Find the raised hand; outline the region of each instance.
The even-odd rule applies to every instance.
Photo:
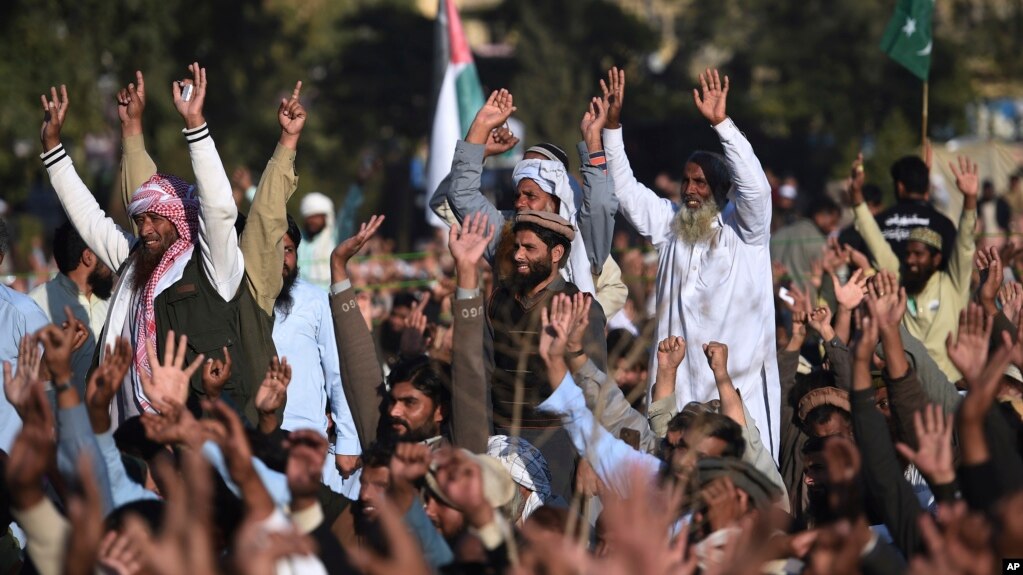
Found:
[[[625,89],[625,70],[612,67],[608,72],[608,78],[607,83],[602,79],[600,85],[603,95],[602,100],[606,103],[607,113],[607,119],[605,125],[605,129],[617,129],[621,126],[620,121]]]
[[[382,497],[376,504],[379,514],[381,530],[390,553],[385,555],[377,552],[369,546],[351,545],[345,548],[356,568],[367,575],[385,575],[397,573],[404,575],[429,575],[430,571],[424,560],[422,551],[402,520],[402,514],[393,503]]]
[[[107,344],[103,360],[92,373],[86,385],[86,404],[93,429],[95,433],[102,433],[108,430],[111,424],[109,410],[111,402],[122,384],[132,361],[132,355],[131,344],[127,339],[118,337],[113,348]]]
[[[139,377],[145,394],[154,407],[161,411],[169,404],[183,405],[187,400],[190,378],[201,365],[205,358],[205,354],[199,354],[190,365],[185,366],[185,356],[187,349],[187,336],[183,335],[176,341],[174,330],[169,330],[166,340],[164,356],[162,365],[158,360],[154,344],[150,341],[146,341],[146,351],[149,362],[151,373],[143,369],[139,369]]]
[[[129,536],[120,534],[117,530],[110,530],[103,538],[99,546],[97,560],[99,571],[105,575],[135,575],[142,572],[143,566],[138,548]]]
[[[44,498],[42,482],[43,476],[55,458],[56,447],[54,440],[55,421],[49,402],[41,386],[33,386],[28,392],[28,396],[23,403],[23,425],[9,452],[5,472],[7,485],[11,498],[12,508],[23,510],[28,509]]]
[[[124,137],[142,134],[142,118],[146,103],[144,78],[141,71],[135,71],[136,83],[129,83],[127,87],[118,91],[116,98],[118,105],[118,114],[122,128],[122,133]]]
[[[509,128],[503,125],[490,131],[485,145],[484,158],[498,156],[505,153],[513,148],[518,144],[519,140]]]
[[[851,203],[856,206],[864,202],[862,191],[865,181],[865,177],[864,160],[862,152],[859,152],[851,167],[849,183],[849,190]]]
[[[425,354],[430,345],[430,341],[426,334],[428,319],[423,311],[430,301],[431,294],[426,292],[421,301],[414,303],[409,314],[406,319],[405,326],[400,338],[399,353],[403,358],[409,358]]]
[[[43,362],[50,373],[54,383],[70,383],[72,375],[71,366],[71,358],[73,342],[70,336],[56,325],[50,324],[39,331],[37,335],[44,348]]]
[[[792,316],[792,334],[786,347],[786,351],[793,352],[798,352],[801,348],[808,334],[807,327],[809,320],[809,312],[803,311],[793,311]]]
[[[984,312],[983,308],[974,303],[970,303],[967,308],[961,311],[958,331],[954,336],[951,332],[946,338],[946,348],[949,358],[953,364],[963,375],[965,379],[969,381],[977,379],[982,372],[987,361],[989,346],[993,325],[993,319]]]
[[[980,185],[977,163],[971,161],[968,157],[960,156],[958,159],[958,169],[953,162],[949,161],[949,167],[955,178],[957,187],[964,197],[964,207],[968,204],[970,209],[975,208]]]
[[[726,109],[726,103],[729,87],[729,79],[727,74],[724,78],[724,83],[721,82],[718,71],[708,69],[700,75],[700,83],[702,91],[702,98],[699,90],[693,89],[694,101],[698,110],[713,126],[717,126],[727,118]]]
[[[431,452],[429,446],[421,443],[414,443],[402,442],[397,444],[390,465],[391,478],[400,480],[410,484],[415,484],[426,476],[430,464]]]
[[[733,524],[746,512],[748,504],[748,495],[736,488],[730,478],[726,476],[714,480],[701,490],[701,496],[707,506],[706,516],[712,531],[717,531]]]
[[[858,363],[869,365],[871,364],[880,336],[877,319],[867,314],[862,320],[862,327],[860,337],[855,347],[854,356],[854,360]],[[854,384],[856,379],[854,376]]]
[[[151,441],[165,445],[198,445],[204,436],[196,420],[189,410],[180,404],[168,403],[159,414],[149,413],[143,413],[140,418],[146,437]]]
[[[225,345],[222,349],[225,360],[211,358],[207,359],[202,368],[202,385],[205,392],[212,401],[220,398],[223,389],[231,375],[233,363],[228,349]]]
[[[571,329],[572,316],[571,307],[571,298],[564,294],[557,294],[552,298],[549,307],[542,309],[541,318],[542,327],[538,349],[540,356],[547,364],[563,362],[569,333]]]
[[[88,339],[89,335],[89,331],[85,324],[75,316],[69,306],[65,306],[64,311],[68,319],[61,324],[61,328],[65,336],[70,342],[72,353],[77,352],[85,343]]]
[[[657,370],[666,369],[675,372],[684,359],[686,352],[686,340],[680,336],[669,336],[659,342],[657,348]]]
[[[836,336],[832,324],[832,312],[826,303],[825,305],[815,308],[809,315],[809,326],[819,333],[824,341],[830,341]]]
[[[865,277],[862,269],[858,269],[852,273],[845,285],[841,284],[838,277],[832,273],[831,276],[837,302],[842,309],[849,311],[856,309],[859,306],[867,292],[867,278]]]
[[[203,106],[207,88],[206,69],[200,67],[196,61],[187,67],[192,77],[178,81],[172,82],[173,101],[175,108],[184,120],[187,129],[193,129],[205,123],[203,115]],[[184,87],[189,85],[193,87],[187,101],[182,98]]]
[[[587,110],[584,114],[580,124],[580,128],[583,139],[586,143],[588,151],[591,153],[602,150],[602,143],[601,134],[606,124],[609,104],[603,98],[593,97],[589,103]]]
[[[290,149],[296,149],[298,140],[307,118],[306,110],[299,100],[302,82],[298,80],[290,98],[282,98],[277,115],[281,130],[280,143]]]
[[[919,447],[915,450],[907,444],[900,442],[896,444],[896,448],[905,459],[915,465],[932,485],[948,484],[955,480],[952,440],[953,424],[953,416],[945,414],[940,405],[932,404],[914,413],[914,423]]]
[[[494,225],[488,225],[488,216],[480,211],[464,219],[462,226],[452,225],[449,231],[449,248],[459,273],[466,272],[470,268],[475,269],[487,247],[493,239],[495,232]]]
[[[878,330],[886,330],[897,329],[905,313],[908,299],[905,289],[900,287],[897,278],[892,272],[884,271],[878,273],[868,285],[869,296],[867,301]]]
[[[471,143],[485,145],[490,134],[494,129],[501,127],[517,109],[513,104],[513,95],[506,89],[493,91],[475,117],[468,131],[465,141]]]
[[[572,296],[568,322],[569,329],[568,338],[566,345],[566,352],[571,353],[575,353],[582,350],[589,323],[589,314],[592,304],[593,298],[589,293],[579,292]]]
[[[38,343],[38,338],[33,334],[26,334],[22,337],[19,347],[16,372],[12,374],[11,364],[7,361],[3,361],[4,392],[8,402],[21,414],[23,407],[30,397],[33,387],[41,386],[40,375],[40,367],[42,363],[42,352]]]
[[[101,462],[93,462],[85,451],[79,455],[76,469],[78,481],[81,487],[81,493],[73,495],[67,499],[68,522],[74,526],[68,538],[66,550],[64,575],[91,575],[95,573],[93,566],[96,562],[101,538],[104,530],[102,501],[99,489],[92,468]]]
[[[444,472],[438,474],[438,479],[442,489],[449,500],[456,508],[462,511],[470,525],[476,528],[482,528],[493,520],[493,509],[485,499],[483,487],[482,471],[479,464],[469,458],[465,452],[459,449],[450,449],[449,451],[437,453],[437,458]]]
[[[1015,324],[1020,324],[1020,312],[1023,307],[1023,285],[1018,282],[1011,282],[1002,286],[999,290],[997,301],[1000,305],[1002,310],[1011,322]]]
[[[66,86],[62,84],[60,88],[60,94],[59,99],[56,87],[50,87],[50,100],[45,95],[41,95],[41,100],[44,113],[44,119],[40,133],[40,137],[45,153],[59,145],[61,132],[69,106],[69,100],[67,94]]]
[[[1004,280],[1002,263],[998,248],[992,246],[986,249],[978,249],[976,253],[976,267],[981,273],[983,280],[978,294],[981,304],[987,313],[992,314],[997,313],[996,298]]]
[[[727,366],[728,356],[728,346],[722,343],[712,341],[704,345],[703,349],[709,365],[715,376],[719,378],[723,377],[728,378]]]
[[[285,358],[274,356],[271,360],[269,367],[255,397],[255,406],[258,412],[265,414],[272,414],[279,410],[285,404],[287,388],[292,376],[292,369]]]
[[[346,267],[351,258],[361,251],[365,245],[380,227],[385,219],[383,215],[373,215],[369,221],[361,224],[359,232],[339,244],[333,251],[331,255],[332,282],[339,282],[348,278]]]

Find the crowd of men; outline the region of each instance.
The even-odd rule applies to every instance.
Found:
[[[195,181],[161,172],[145,149],[143,119],[148,94],[142,72],[117,95],[122,135],[121,198],[132,222],[121,228],[95,201],[62,142],[62,127],[75,118],[64,86],[42,96],[41,160],[69,221],[53,233],[57,276],[24,295],[0,284],[0,346],[5,388],[0,403],[0,570],[5,573],[641,573],[997,573],[1004,558],[1023,557],[1023,526],[1013,511],[1023,507],[1023,294],[1013,244],[976,248],[977,216],[1009,224],[969,158],[950,166],[963,201],[957,225],[930,205],[927,158],[903,157],[890,168],[897,205],[884,210],[859,156],[852,164],[845,198],[816,197],[801,218],[778,219],[796,196],[771,184],[752,145],[728,115],[729,78],[711,69],[700,75],[693,104],[719,138],[720,148],[686,157],[674,199],[654,191],[635,178],[623,140],[624,71],[612,68],[583,113],[577,165],[556,142],[531,145],[512,173],[517,193],[511,210],[500,210],[480,191],[484,163],[519,143],[506,122],[517,110],[508,90],[493,91],[455,150],[451,171],[429,203],[450,225],[444,258],[451,285],[425,294],[397,294],[378,318],[360,263],[387,215],[352,226],[354,203],[337,213],[326,195],[305,193],[297,220],[285,208],[300,186],[294,164],[306,118],[299,82],[277,108],[281,136],[242,215],[202,109],[216,86],[195,62],[172,90]],[[614,249],[619,213],[649,244],[650,294],[634,294],[636,261]],[[0,260],[11,250],[0,220]]]

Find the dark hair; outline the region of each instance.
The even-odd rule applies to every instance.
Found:
[[[134,416],[124,421],[114,432],[113,437],[118,448],[122,452],[139,458],[145,461],[149,461],[155,456],[165,450],[164,446],[149,439],[146,435],[139,416]]]
[[[680,412],[672,417],[667,424],[667,432],[683,432],[688,428],[695,418],[694,414],[690,412]]]
[[[902,183],[907,194],[913,194],[917,195],[926,194],[929,190],[930,183],[929,176],[929,169],[923,160],[916,156],[904,156],[892,164],[890,171],[894,184]]]
[[[727,195],[732,183],[731,176],[726,162],[723,156],[716,153],[704,151],[695,151],[687,158],[686,163],[693,163],[700,166],[719,208],[723,209],[727,200]]]
[[[806,374],[797,374],[795,378],[795,384],[791,390],[789,395],[786,399],[791,407],[798,411],[798,404],[806,394],[813,390],[825,387],[837,387],[835,376],[832,371],[820,367],[816,367]]]
[[[824,194],[813,199],[809,205],[807,211],[807,216],[811,218],[819,214],[841,214],[841,207],[832,199]]]
[[[741,426],[729,417],[716,413],[705,413],[696,417],[693,421],[691,427],[708,437],[713,437],[723,441],[727,444],[721,457],[734,457],[741,460],[745,452],[746,445]]]
[[[104,521],[106,529],[120,531],[124,525],[125,518],[130,515],[136,515],[145,523],[154,534],[159,535],[162,531],[165,512],[165,503],[161,500],[146,499],[131,501],[113,509],[107,516]]]
[[[362,452],[361,456],[363,467],[370,468],[389,467],[392,458],[394,453],[394,445],[388,442],[377,440],[372,443]]]
[[[52,248],[53,256],[59,271],[65,275],[78,268],[82,255],[88,246],[73,225],[69,221],[54,229]]]
[[[291,239],[294,244],[296,249],[298,248],[301,242],[301,232],[299,226],[289,213],[287,216],[288,227],[286,231],[287,236]]]
[[[428,397],[436,406],[440,406],[443,413],[447,413],[450,402],[450,387],[451,377],[450,366],[421,354],[420,356],[400,361],[392,369],[387,378],[388,389],[401,382],[409,382],[413,387]]]
[[[564,249],[564,254],[559,264],[559,268],[563,268],[567,264],[571,248],[571,243],[568,238],[551,230],[540,226],[531,222],[516,222],[513,228],[513,233],[525,230],[534,232],[546,246],[550,252],[555,245],[561,245]]]
[[[241,236],[245,228],[247,221],[247,216],[243,213],[239,211],[237,214],[236,219],[234,225],[237,236]]]
[[[882,203],[883,199],[883,193],[880,187],[875,184],[865,184],[862,189],[862,194],[865,202],[869,205],[878,205]]]
[[[0,218],[0,255],[3,255],[7,253],[9,248],[9,234],[7,226],[5,220],[2,218]]]
[[[624,329],[616,329],[609,331],[606,337],[609,369],[615,369],[617,361],[621,359],[631,360],[627,369],[645,369],[649,364],[649,353],[645,346],[641,345],[643,341],[634,336],[628,331]]]
[[[840,416],[846,424],[851,424],[851,414],[847,411],[834,405],[829,404],[825,404],[816,407],[809,411],[806,416],[806,426],[817,425],[825,425],[836,414]]]
[[[830,436],[824,436],[820,437],[814,436],[809,436],[805,442],[801,450],[804,456],[823,452],[826,442]]]

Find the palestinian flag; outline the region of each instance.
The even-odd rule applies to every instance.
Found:
[[[427,199],[432,196],[438,185],[449,172],[457,140],[464,137],[476,114],[485,101],[478,75],[461,23],[454,0],[439,0],[435,32],[435,82],[438,86],[435,111],[430,142],[430,150],[426,173]],[[427,220],[434,225],[443,225],[427,204]]]

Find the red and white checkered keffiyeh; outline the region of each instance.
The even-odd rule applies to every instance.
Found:
[[[146,352],[146,342],[156,343],[156,328],[154,304],[156,286],[164,274],[179,257],[195,244],[198,236],[200,202],[195,194],[195,186],[173,175],[156,174],[135,191],[128,207],[129,216],[133,218],[144,213],[154,213],[170,221],[176,229],[179,237],[166,251],[140,294],[140,304],[136,312],[136,329],[134,334],[134,360],[137,373],[152,373]],[[140,392],[137,397],[142,401],[144,409],[148,409],[148,403]]]

